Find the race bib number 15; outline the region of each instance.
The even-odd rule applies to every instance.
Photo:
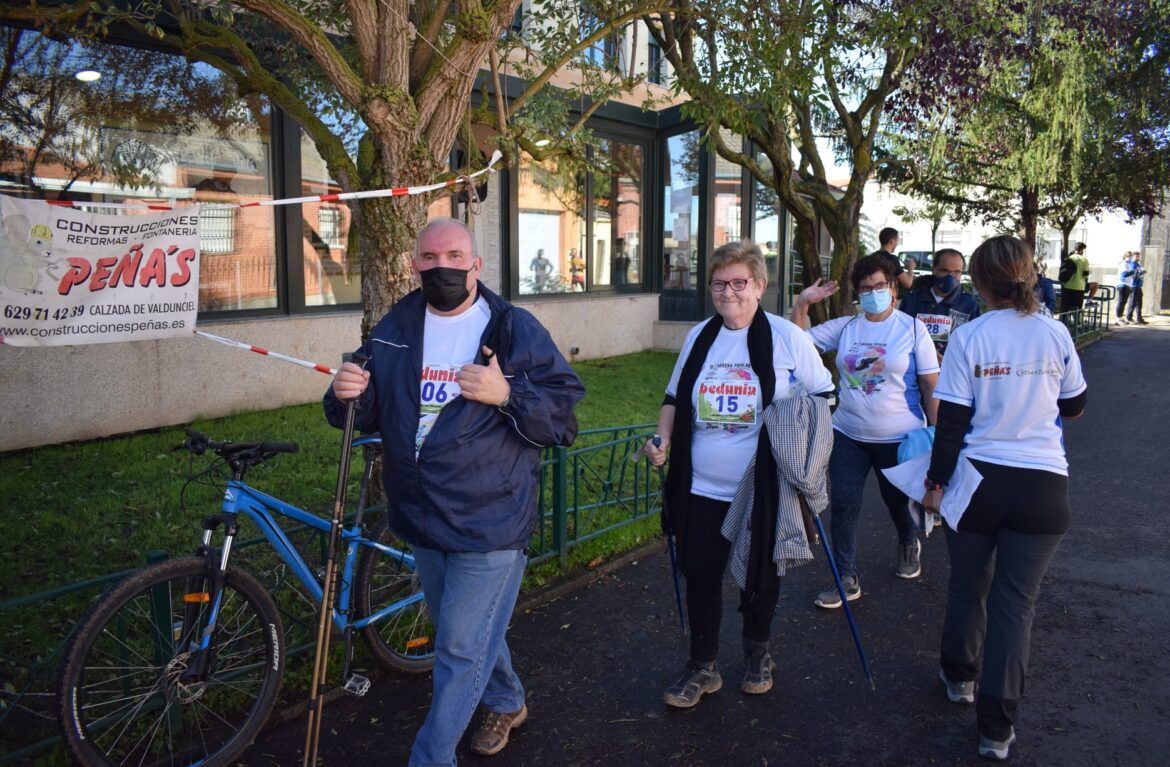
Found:
[[[759,382],[753,379],[730,381],[705,381],[700,383],[699,390],[697,420],[702,423],[717,425],[750,425],[756,422],[756,406],[759,395]]]

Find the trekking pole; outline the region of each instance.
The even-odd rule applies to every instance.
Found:
[[[324,696],[318,693],[327,676],[329,642],[336,583],[337,551],[339,547],[345,507],[357,396],[347,402],[342,441],[340,462],[329,537],[317,630],[316,645],[308,706],[308,718],[303,767],[316,767],[323,708]],[[368,358],[354,352],[348,360],[364,368]]]
[[[866,677],[872,689],[876,689],[876,687],[860,637],[858,628],[850,607],[822,522],[818,514],[812,514],[804,495],[797,495],[803,512],[811,516],[815,523],[820,540],[828,562],[852,635]]]
[[[662,492],[662,516],[664,531],[666,535],[667,548],[671,563],[677,609],[679,615],[680,627],[685,633],[686,629],[685,616],[682,597],[679,572],[680,568],[677,557],[674,534],[666,507],[665,478],[665,469],[661,466],[657,467]],[[656,447],[660,447],[662,442],[661,435],[655,434],[652,439],[652,444]]]

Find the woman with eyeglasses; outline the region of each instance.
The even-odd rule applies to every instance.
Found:
[[[926,480],[925,508],[938,512],[960,460],[968,462],[982,477],[958,519],[947,518],[946,536],[951,569],[941,646],[940,675],[950,702],[975,704],[980,757],[1007,760],[1013,741],[1017,706],[1024,691],[1030,646],[1030,630],[1043,577],[1070,523],[1069,483],[1062,422],[1081,416],[1087,403],[1087,386],[1072,338],[1064,324],[1039,313],[1033,290],[1036,280],[1031,247],[1015,237],[1001,236],[986,240],[971,257],[971,280],[989,309],[983,316],[957,329],[951,338],[938,387],[939,423]]]
[[[709,286],[717,315],[691,329],[684,342],[666,392],[657,427],[656,440],[647,441],[643,449],[655,466],[663,465],[668,448],[672,457],[664,492],[664,505],[679,543],[679,552],[686,583],[686,599],[690,633],[690,656],[679,679],[663,693],[666,705],[685,709],[695,705],[704,694],[718,691],[723,683],[716,664],[722,609],[723,574],[730,554],[730,543],[721,535],[721,527],[742,476],[756,451],[761,425],[761,413],[769,403],[799,394],[817,395],[832,392],[832,380],[808,337],[789,321],[761,309],[760,300],[768,283],[764,257],[758,245],[745,241],[726,244],[711,254],[708,266]],[[759,695],[771,689],[773,663],[767,648],[781,581],[774,568],[761,568],[765,584],[752,599],[741,590],[745,668],[741,691]]]
[[[871,470],[876,472],[879,490],[897,530],[896,576],[910,580],[921,575],[920,548],[905,495],[891,484],[880,470],[898,464],[898,446],[905,435],[935,421],[937,403],[932,397],[939,370],[937,354],[928,330],[920,320],[896,309],[897,285],[888,260],[872,254],[857,261],[849,279],[863,311],[855,316],[835,318],[810,329],[808,307],[838,292],[837,282],[821,283],[820,279],[800,293],[792,308],[792,321],[806,330],[820,351],[836,351],[836,363],[839,373],[838,406],[833,416],[834,444],[829,466],[830,526],[833,550],[847,601],[861,598],[856,552],[857,526],[865,483]],[[843,602],[834,584],[815,598],[815,605],[829,609],[839,608]]]

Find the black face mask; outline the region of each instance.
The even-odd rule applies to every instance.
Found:
[[[453,310],[465,301],[470,294],[466,284],[470,269],[464,270],[447,267],[434,267],[420,272],[421,286],[426,303],[438,311],[445,312]]]

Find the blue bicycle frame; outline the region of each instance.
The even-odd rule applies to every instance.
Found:
[[[242,480],[230,479],[225,490],[221,510],[227,522],[228,531],[220,555],[219,573],[226,571],[238,515],[243,514],[254,522],[282,560],[288,565],[314,601],[319,603],[322,598],[322,584],[273,517],[274,512],[326,534],[330,528],[330,521],[312,514],[251,487]],[[370,615],[354,620],[349,612],[353,594],[352,588],[360,547],[371,547],[396,558],[413,571],[415,562],[412,554],[364,537],[360,529],[355,525],[341,531],[345,552],[336,606],[332,613],[333,623],[341,630],[360,630],[424,599],[421,591],[385,606]],[[222,591],[216,587],[215,598],[199,649],[207,648],[218,618]],[[381,438],[369,436],[354,440],[354,447],[379,443]],[[213,530],[204,530],[203,549],[209,551]]]

